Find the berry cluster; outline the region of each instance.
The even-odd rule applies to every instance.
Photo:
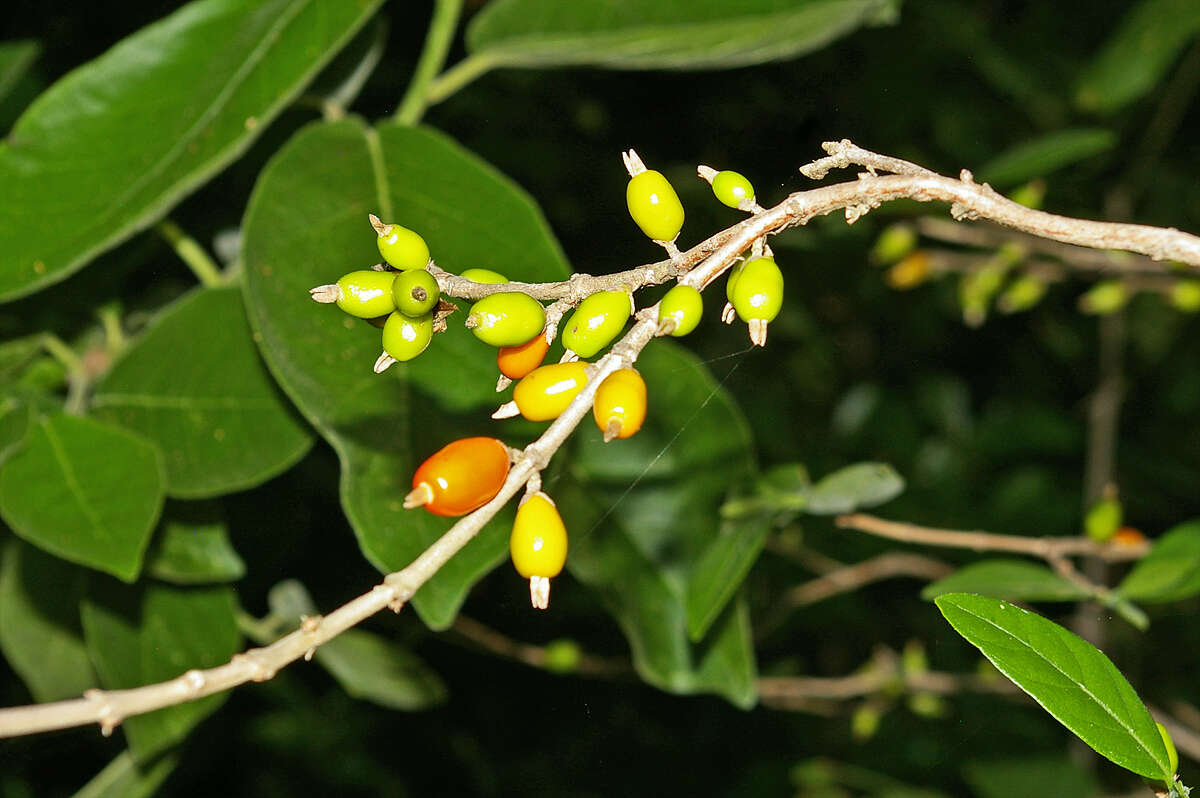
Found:
[[[630,289],[596,291],[582,299],[562,325],[547,324],[547,313],[541,302],[522,291],[500,291],[481,298],[467,312],[465,325],[482,342],[497,348],[497,366],[502,375],[497,391],[516,381],[512,400],[493,414],[494,419],[520,415],[531,421],[551,421],[564,412],[587,385],[594,371],[588,361],[618,339],[637,308]],[[377,372],[420,355],[457,307],[442,299],[437,275],[426,243],[416,231],[369,216],[384,263],[347,274],[335,283],[311,289],[312,297],[382,328],[383,353],[374,365]],[[503,489],[516,453],[495,437],[469,437],[452,442],[425,460],[415,472],[404,508],[423,508],[439,516],[463,516],[490,502]],[[548,606],[549,580],[561,572],[567,553],[567,531],[552,499],[532,486],[517,510],[509,549],[517,573],[529,580],[532,604],[539,609]],[[730,324],[735,315],[748,323],[753,343],[765,345],[767,324],[777,316],[782,303],[783,275],[761,242],[729,275],[724,320]],[[630,176],[626,203],[636,224],[675,259],[681,256],[675,242],[684,221],[684,210],[670,182],[659,172],[646,169],[632,149],[624,157]],[[631,367],[610,373],[595,390],[592,415],[606,442],[630,437],[640,431],[647,414],[647,388],[640,374]],[[698,288],[680,281],[658,303],[658,335],[684,336],[697,328],[704,308]],[[723,204],[753,213],[761,212],[748,179],[735,172],[720,172],[701,166],[699,172]],[[478,284],[508,284],[508,277],[486,269],[467,269],[459,276]],[[542,365],[557,328],[566,352],[560,362]]]

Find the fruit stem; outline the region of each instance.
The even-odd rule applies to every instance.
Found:
[[[434,498],[433,491],[430,485],[425,482],[421,482],[406,495],[403,504],[404,509],[412,509],[423,506],[432,502]]]
[[[310,294],[313,300],[319,303],[326,304],[332,304],[338,302],[342,297],[341,287],[336,284],[326,284],[310,289]]]
[[[392,225],[383,223],[378,216],[369,213],[369,221],[374,230],[376,231],[377,235],[381,237],[386,235],[391,231]]]
[[[757,346],[765,346],[767,340],[768,322],[762,319],[751,319],[748,323],[749,335],[753,344]]]
[[[604,442],[607,443],[619,437],[622,430],[622,425],[619,419],[613,418],[608,423],[604,432],[603,437]]]
[[[386,352],[383,352],[377,359],[373,367],[373,371],[378,374],[385,371],[398,361]]]
[[[546,577],[534,576],[530,578],[530,595],[533,608],[544,610],[548,608],[550,585],[550,580]]]
[[[647,170],[643,162],[634,150],[630,150],[622,153],[622,159],[628,173],[631,178]]]
[[[704,165],[699,165],[697,168],[697,175],[711,185],[714,178],[718,172],[711,167]]]

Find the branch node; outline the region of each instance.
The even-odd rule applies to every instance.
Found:
[[[312,616],[302,615],[300,626],[301,631],[308,634],[312,634],[318,631],[323,621],[323,616],[319,614]]]
[[[207,679],[201,671],[196,669],[191,669],[184,673],[182,678],[188,689],[193,695],[197,695],[207,685]]]

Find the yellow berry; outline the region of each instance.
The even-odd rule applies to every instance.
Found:
[[[586,370],[588,364],[580,360],[566,363],[550,364],[538,367],[519,381],[514,389],[513,400],[522,416],[531,421],[547,421],[557,418],[586,385],[588,380]]]
[[[605,441],[629,438],[641,429],[646,415],[647,401],[647,390],[644,380],[635,369],[625,368],[611,373],[597,388],[593,404],[593,414],[596,424],[604,434]]]
[[[650,239],[662,241],[673,241],[680,231],[684,220],[684,210],[675,191],[667,179],[659,171],[647,170],[632,177],[627,187],[627,206],[634,221]]]
[[[510,539],[510,554],[515,568],[521,576],[530,580],[531,600],[535,608],[544,609],[548,606],[549,590],[549,579],[561,573],[567,554],[568,545],[566,528],[554,503],[545,493],[539,491],[523,502],[517,511]]]

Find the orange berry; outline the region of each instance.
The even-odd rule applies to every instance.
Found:
[[[540,334],[521,345],[499,347],[497,355],[497,363],[501,373],[513,380],[519,380],[541,365],[550,345],[544,334]]]
[[[1132,546],[1140,545],[1146,542],[1146,538],[1142,532],[1135,528],[1127,526],[1122,526],[1114,535],[1111,542],[1119,545]]]
[[[510,464],[509,451],[499,439],[487,437],[471,437],[454,441],[429,457],[415,472],[412,483],[413,489],[405,498],[404,507],[409,509],[422,506],[435,515],[444,516],[460,516],[475,510],[495,497],[505,482]]]

